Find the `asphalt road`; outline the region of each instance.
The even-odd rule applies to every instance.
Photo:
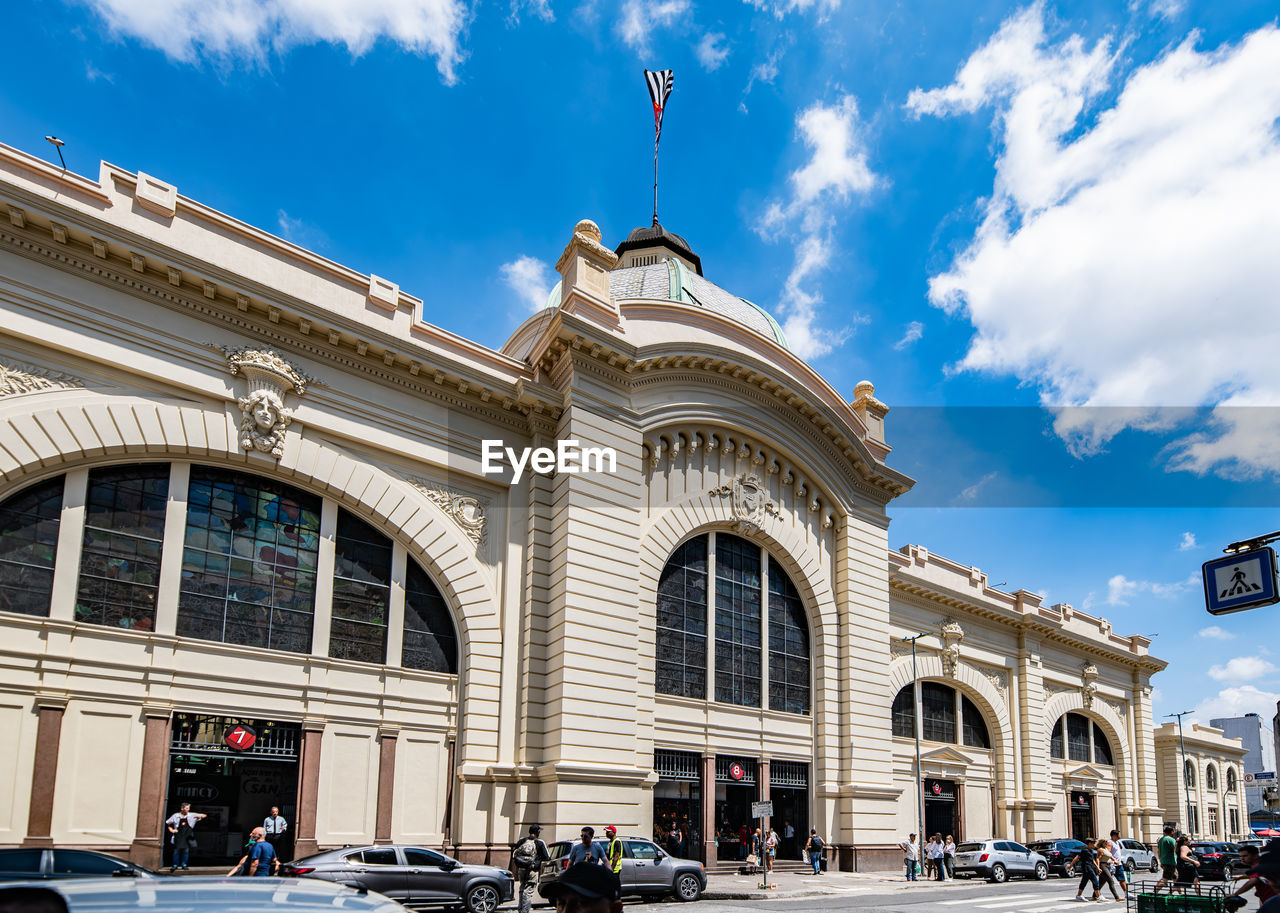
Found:
[[[974,880],[959,880],[945,884],[917,883],[913,885],[853,884],[826,887],[822,895],[761,900],[704,900],[690,906],[689,913],[766,913],[773,911],[792,913],[838,913],[845,910],[856,910],[862,913],[1023,913],[1067,913],[1072,910],[1102,909],[1125,910],[1127,905],[1113,901],[1105,886],[1103,890],[1104,901],[1096,903],[1076,902],[1074,898],[1077,879],[1052,878],[1046,882],[1014,881],[1001,885]],[[1257,911],[1256,899],[1251,899],[1246,911]],[[1136,901],[1126,909],[1136,912]],[[1092,892],[1086,887],[1085,897]]]

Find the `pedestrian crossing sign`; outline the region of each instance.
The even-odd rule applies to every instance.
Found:
[[[1275,551],[1269,547],[1260,547],[1203,563],[1202,571],[1207,611],[1214,615],[1227,614],[1280,602],[1277,586]]]

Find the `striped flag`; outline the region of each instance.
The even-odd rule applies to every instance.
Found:
[[[671,93],[673,85],[673,70],[644,71],[654,111],[655,127],[655,157],[656,157],[661,134],[663,114],[666,103]]]

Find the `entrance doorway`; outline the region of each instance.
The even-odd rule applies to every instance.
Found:
[[[926,843],[930,837],[936,834],[945,837],[952,834],[957,843],[963,840],[960,811],[955,781],[935,779],[924,780],[924,824],[925,832],[921,837],[921,844]]]
[[[261,825],[275,805],[289,826],[285,839],[274,844],[282,860],[292,859],[292,836],[296,825],[300,728],[297,724],[175,713],[170,750],[166,818],[179,810],[181,803],[190,802],[192,811],[207,815],[194,828],[196,844],[190,855],[192,866],[229,865],[241,858],[250,830]],[[166,850],[171,846],[167,829],[163,834]],[[232,748],[238,741],[248,747]]]
[[[655,770],[659,778],[654,790],[654,840],[676,858],[702,859],[701,756],[696,753],[659,750],[655,752]]]
[[[722,861],[743,860],[750,851],[750,840],[757,823],[751,816],[751,804],[757,800],[757,764],[756,759],[716,756],[716,797],[715,815],[718,843],[717,858]]]
[[[808,839],[809,821],[808,782],[808,764],[795,762],[775,761],[770,766],[770,798],[773,804],[774,812],[770,825],[779,835],[778,859],[802,859],[802,849]]]
[[[1074,839],[1082,841],[1096,836],[1096,828],[1093,796],[1089,793],[1072,791],[1070,795],[1071,813],[1071,834]]]

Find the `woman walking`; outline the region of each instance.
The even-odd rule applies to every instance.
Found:
[[[1199,885],[1198,870],[1200,864],[1191,850],[1191,837],[1184,834],[1177,840],[1177,882],[1181,884],[1190,884]]]
[[[1112,853],[1112,845],[1110,841],[1101,838],[1097,842],[1097,858],[1100,882],[1108,887],[1116,901],[1126,900],[1127,893],[1122,897],[1122,892],[1117,886],[1116,880],[1113,874],[1115,859]],[[1099,887],[1099,896],[1102,891]]]
[[[1093,890],[1092,897],[1088,900],[1097,901],[1101,899],[1100,887],[1098,876],[1096,842],[1092,838],[1085,841],[1085,845],[1079,849],[1066,868],[1069,874],[1078,864],[1081,871],[1081,879],[1074,900],[1081,901],[1085,900],[1082,895],[1086,883],[1091,884]]]

